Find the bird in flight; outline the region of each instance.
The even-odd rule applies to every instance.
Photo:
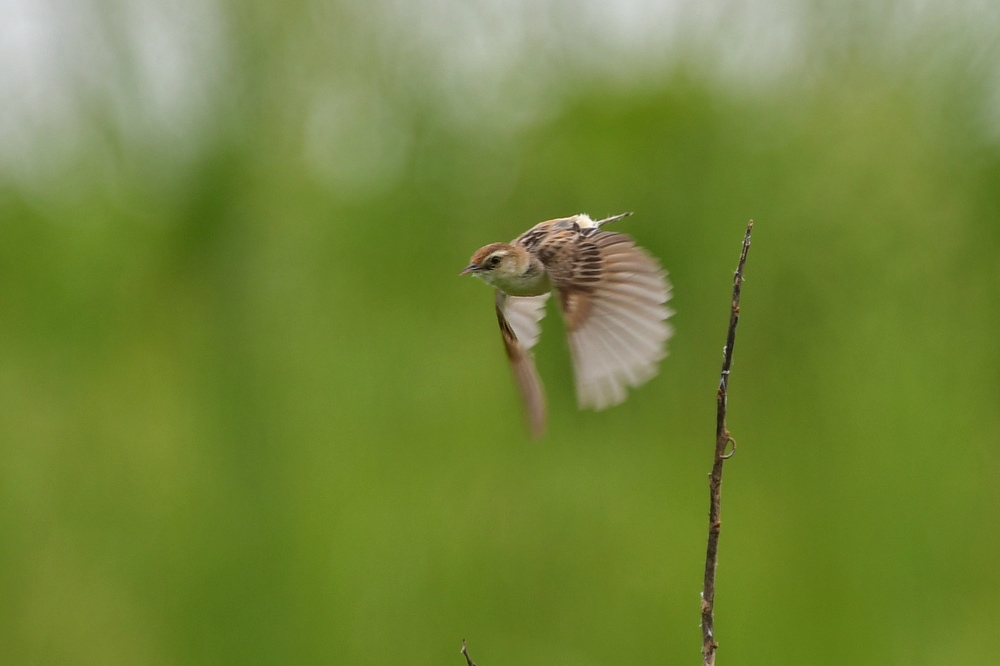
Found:
[[[671,286],[658,261],[626,235],[602,230],[603,225],[620,220],[631,212],[596,221],[584,214],[539,223],[509,243],[492,243],[477,250],[461,274],[476,276],[495,288],[495,309],[505,348],[526,410],[529,429],[535,438],[544,432],[546,417],[545,396],[530,350],[537,342],[547,299],[554,290],[565,325],[574,369],[578,407],[600,410],[623,402],[627,387],[637,387],[656,375],[659,361],[666,355],[666,342],[673,332],[666,320],[674,313],[666,304],[671,295]]]

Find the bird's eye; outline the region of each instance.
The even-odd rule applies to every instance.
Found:
[[[495,267],[496,266],[500,263],[501,259],[502,258],[498,255],[494,255],[489,258],[488,263],[491,267]]]

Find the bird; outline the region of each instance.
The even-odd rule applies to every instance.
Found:
[[[674,331],[668,321],[673,312],[667,305],[673,289],[658,260],[626,234],[603,230],[603,226],[631,215],[625,213],[594,221],[586,213],[540,222],[509,243],[495,242],[479,248],[459,275],[475,276],[495,288],[495,310],[505,349],[525,408],[529,432],[536,438],[544,433],[546,421],[545,394],[530,350],[538,341],[549,295],[554,292],[563,319],[574,371],[576,397],[579,408],[601,410],[624,402],[628,389],[640,386],[657,374],[660,362],[667,354],[666,343]]]

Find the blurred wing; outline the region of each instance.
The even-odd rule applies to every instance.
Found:
[[[545,307],[550,294],[546,293],[538,296],[526,297],[519,297],[511,296],[498,291],[497,302],[497,307],[502,309],[504,316],[512,328],[517,340],[526,351],[533,348],[539,339],[541,331],[540,322],[545,315]]]
[[[578,403],[580,407],[598,410],[621,403],[627,395],[626,387],[637,387],[652,378],[658,371],[658,363],[666,354],[665,343],[673,331],[666,321],[673,312],[665,305],[670,297],[670,285],[659,262],[625,235],[595,230],[582,235],[578,242],[571,271],[557,280],[553,276],[566,326],[575,372]]]
[[[531,297],[517,297],[509,296],[498,290],[496,294],[496,313],[504,344],[526,412],[529,428],[533,437],[539,437],[544,432],[546,419],[546,408],[544,392],[532,357],[529,351],[537,342],[540,332],[539,323],[545,312],[545,304],[549,294]]]

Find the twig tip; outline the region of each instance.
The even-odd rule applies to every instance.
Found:
[[[476,666],[475,662],[471,658],[467,650],[466,639],[463,638],[460,652],[465,658],[467,662],[467,666]]]

